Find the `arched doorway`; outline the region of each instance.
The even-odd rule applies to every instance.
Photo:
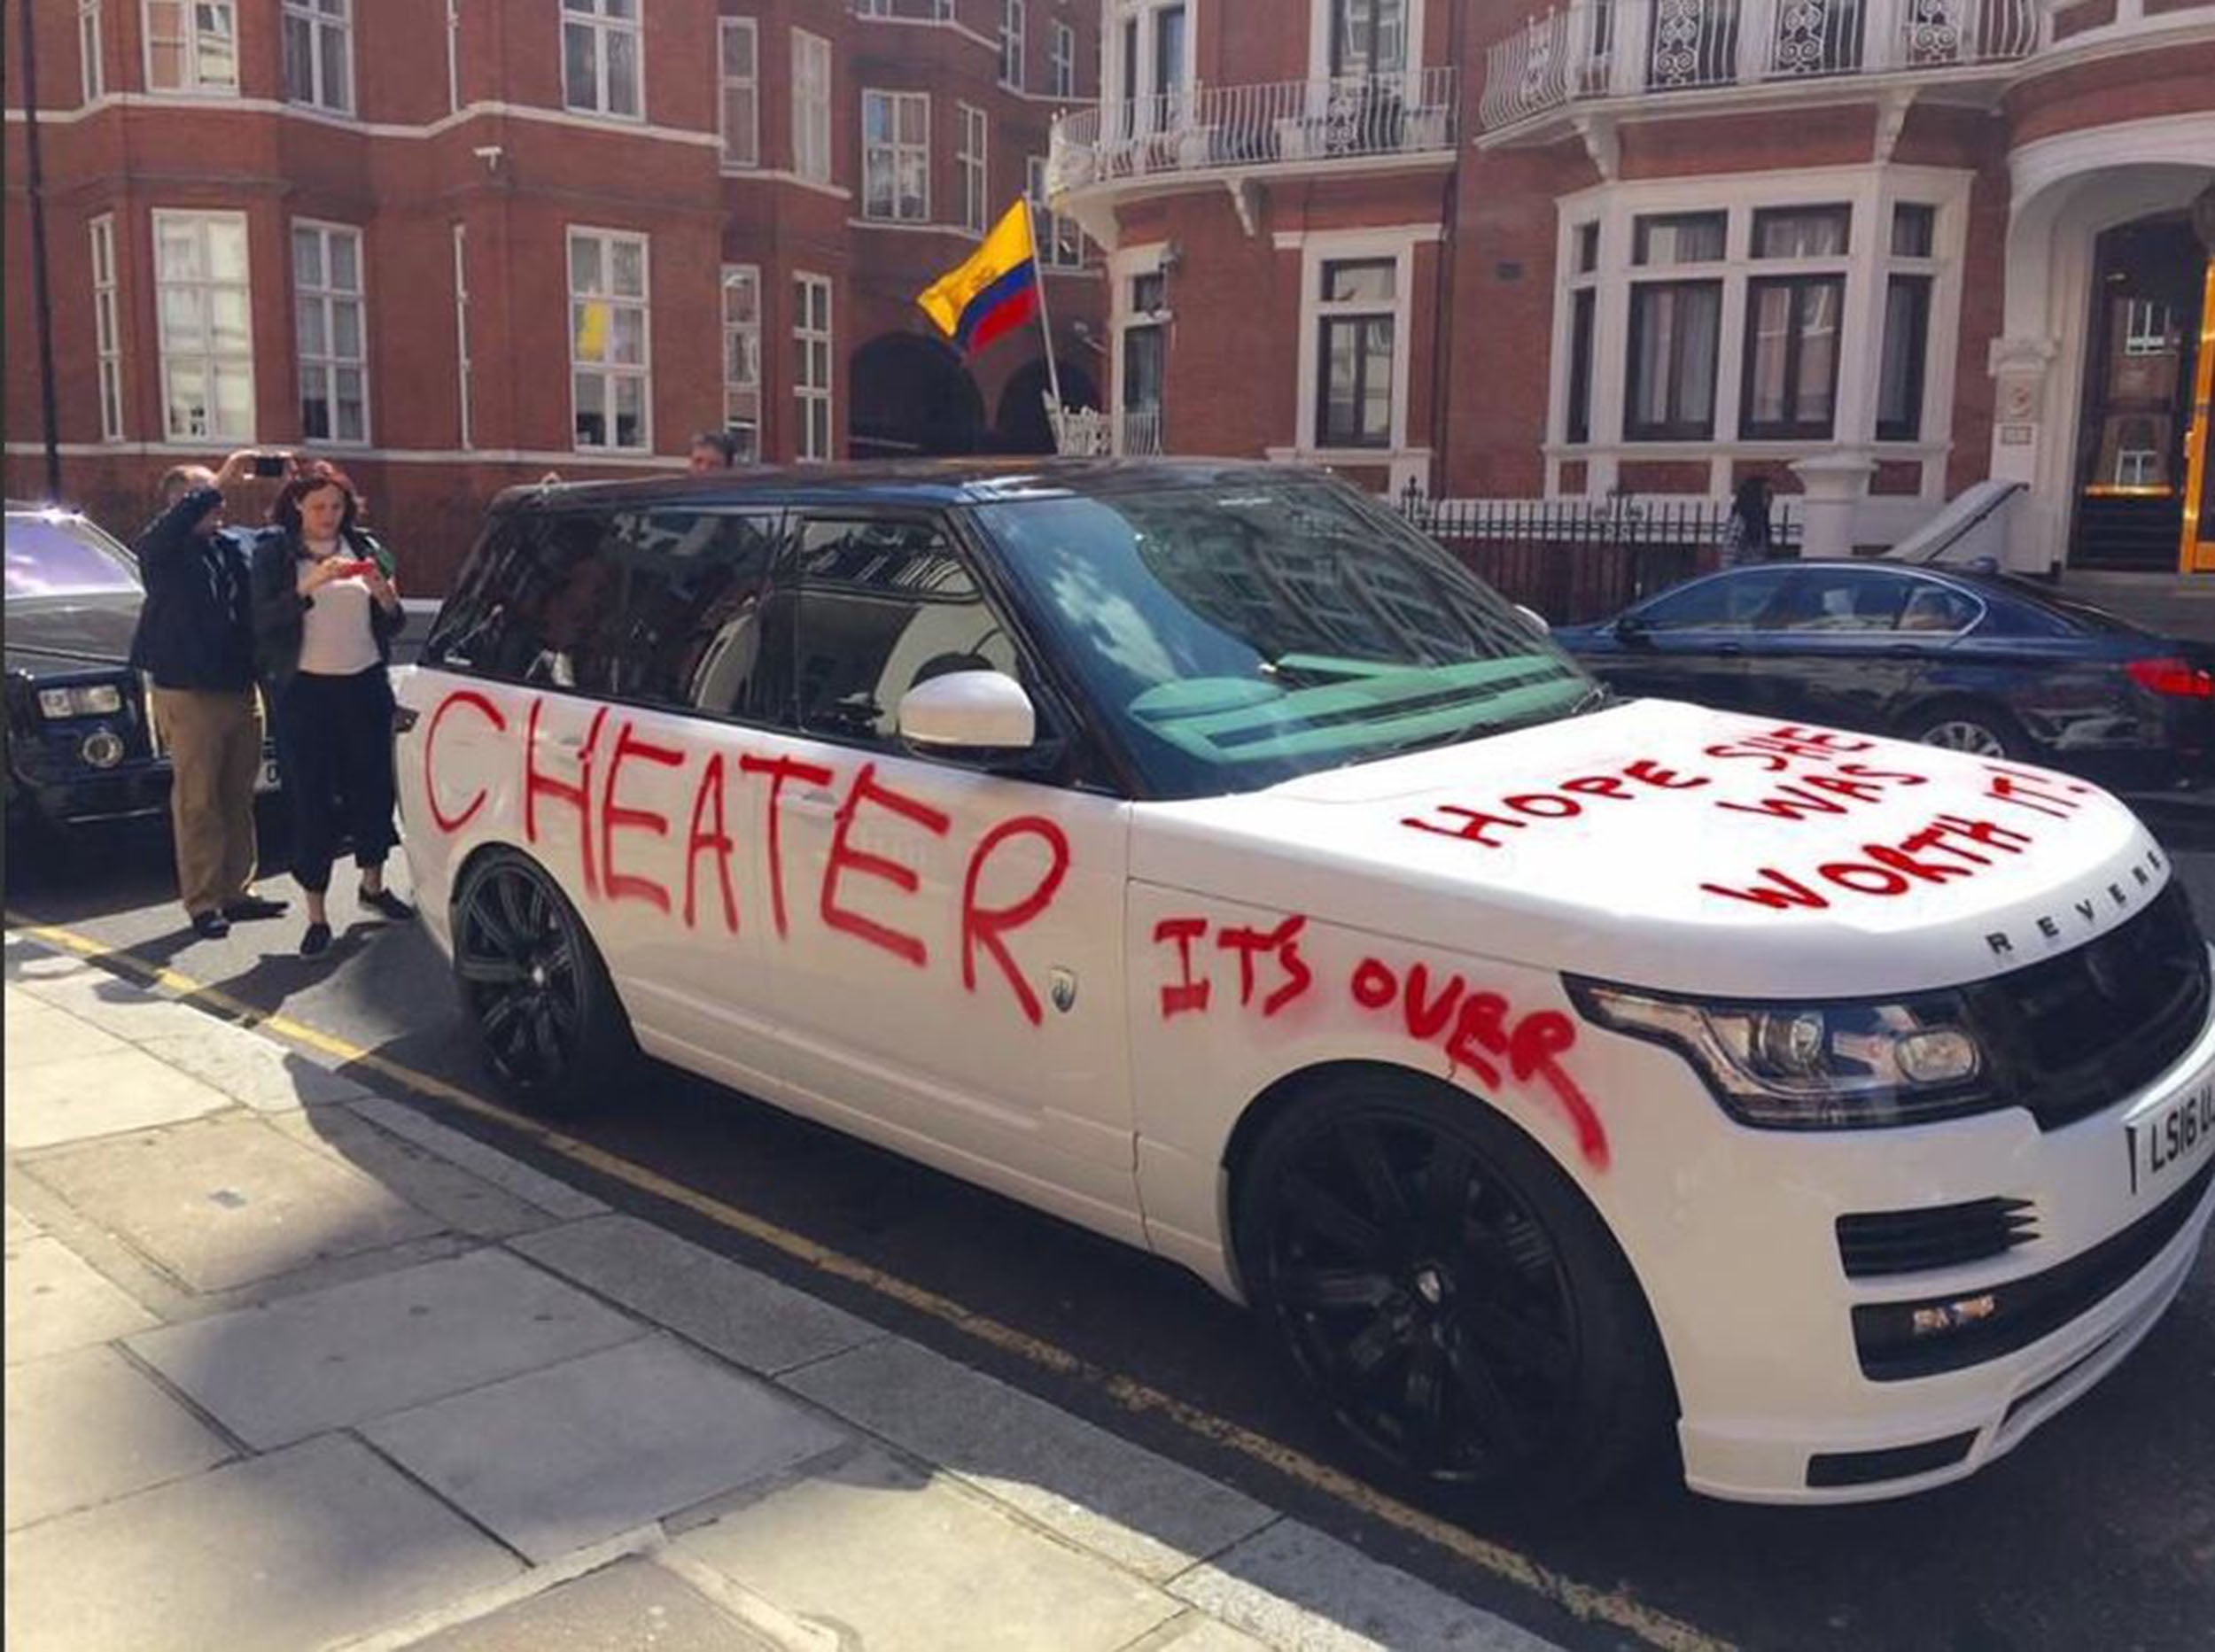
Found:
[[[1012,374],[999,399],[993,432],[996,451],[1013,454],[1051,454],[1056,447],[1045,406],[1050,379],[1044,356],[1032,359]],[[1101,405],[1096,383],[1084,367],[1065,356],[1056,355],[1064,406],[1097,410]]]
[[[888,334],[869,341],[853,354],[849,369],[849,452],[856,459],[968,454],[977,451],[985,428],[983,397],[956,353],[944,343],[915,334]]]

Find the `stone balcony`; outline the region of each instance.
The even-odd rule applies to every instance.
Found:
[[[1108,102],[1062,116],[1054,124],[1047,169],[1047,190],[1057,209],[1076,217],[1103,244],[1115,245],[1112,204],[1117,198],[1193,187],[1229,185],[1244,215],[1251,213],[1244,185],[1276,175],[1370,171],[1413,164],[1449,164],[1457,131],[1457,74],[1451,67],[1434,67],[1376,77],[1206,87],[1144,99]]]

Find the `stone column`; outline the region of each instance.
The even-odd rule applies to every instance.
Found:
[[[1791,462],[1790,469],[1800,478],[1803,488],[1803,531],[1799,553],[1805,558],[1839,557],[1852,555],[1852,518],[1866,496],[1876,465],[1869,454],[1849,448],[1839,448]]]

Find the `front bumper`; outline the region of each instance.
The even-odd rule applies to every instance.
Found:
[[[2093,1114],[2046,1133],[2020,1108],[1916,1128],[1820,1136],[1748,1130],[1729,1124],[1702,1093],[1702,1118],[1669,1102],[1654,1107],[1668,1122],[1680,1166],[1667,1206],[1615,1222],[1660,1325],[1681,1403],[1680,1441],[1688,1485],[1716,1498],[1778,1503],[1865,1502],[1919,1491],[1976,1473],[2091,1387],[2145,1336],[2184,1286],[2215,1214],[2215,1138],[2204,1139],[2157,1185],[2138,1186],[2128,1132],[2215,1081],[2215,1011],[2187,1049],[2141,1089]],[[1856,1307],[1975,1296],[2094,1260],[2103,1245],[2127,1253],[2075,1299],[2083,1304],[2046,1333],[1936,1374],[1872,1379],[1854,1331]],[[1837,1233],[1841,1215],[1913,1211],[1994,1198],[2022,1200],[2035,1214],[2035,1237],[1986,1260],[1916,1271],[1849,1278]],[[1658,1104],[1660,1086],[1698,1085],[1673,1052],[1648,1050],[1659,1062],[1621,1075]]]

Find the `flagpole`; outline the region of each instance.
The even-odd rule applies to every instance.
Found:
[[[1053,406],[1050,423],[1059,446],[1061,420],[1066,410],[1062,399],[1051,333],[1050,319],[1046,299],[1046,266],[1038,244],[1035,206],[1030,214],[1030,236],[1034,277],[1038,297],[1038,310],[1045,348],[1045,355]]]

